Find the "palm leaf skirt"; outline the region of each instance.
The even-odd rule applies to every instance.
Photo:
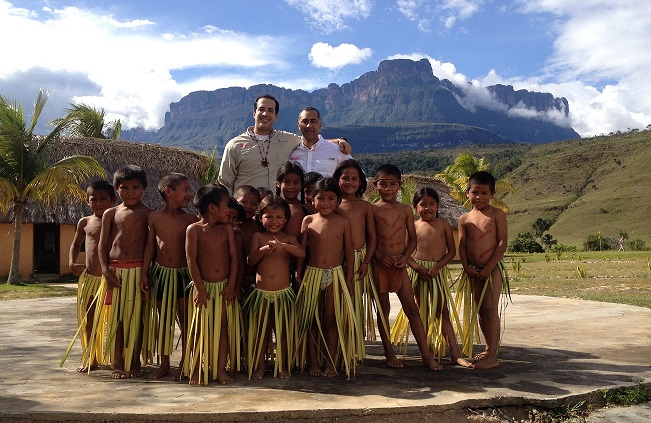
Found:
[[[187,346],[188,346],[183,365],[183,376],[193,375],[196,369],[198,376],[198,383],[208,384],[209,380],[216,380],[218,375],[219,348],[221,335],[222,317],[225,313],[229,349],[227,353],[231,371],[241,371],[241,365],[242,309],[240,303],[236,300],[228,304],[223,300],[222,293],[229,280],[224,280],[220,282],[204,282],[208,297],[207,305],[198,307],[192,302],[190,309],[192,316],[189,322]],[[192,296],[196,288],[193,288]]]
[[[293,355],[296,336],[295,313],[295,304],[296,296],[292,288],[289,287],[279,291],[269,291],[257,289],[253,290],[247,299],[244,307],[248,316],[248,333],[247,352],[248,374],[249,380],[254,370],[258,367],[262,351],[266,351],[268,347],[264,341],[272,323],[276,339],[276,348],[271,350],[271,354],[274,358],[274,378],[279,372],[286,371],[290,372],[293,364]],[[286,351],[283,351],[281,339],[286,343]],[[270,317],[274,319],[270,323]]]

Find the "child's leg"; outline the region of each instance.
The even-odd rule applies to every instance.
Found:
[[[441,332],[449,348],[451,357],[451,363],[459,365],[463,367],[473,367],[472,363],[471,363],[462,357],[455,333],[451,322],[446,294],[439,289],[439,301],[437,305],[436,314],[437,316],[441,316]]]
[[[90,341],[90,336],[92,333],[94,321],[95,309],[95,305],[93,304],[87,308],[85,329],[82,334],[85,339],[85,344],[89,349]],[[87,363],[77,368],[78,372],[86,373],[90,370],[94,370],[98,367],[98,363],[97,358],[92,351],[89,356],[92,356],[92,362]]]
[[[484,284],[488,284],[482,303],[479,306],[479,322],[480,328],[485,339],[486,347],[485,351],[480,356],[479,361],[473,367],[480,369],[487,369],[499,366],[497,354],[500,336],[499,302],[502,289],[502,279],[500,271],[497,267],[491,273],[492,284],[487,281],[483,282],[473,281],[473,294],[476,299],[480,299]]]
[[[403,311],[409,320],[411,330],[418,345],[423,362],[426,366],[433,370],[439,370],[443,368],[436,362],[427,345],[426,333],[420,315],[419,309],[414,299],[413,290],[406,271],[404,271],[402,284],[397,294],[402,306]]]
[[[324,333],[327,348],[326,355],[326,363],[324,367],[323,376],[326,377],[333,377],[337,375],[336,363],[337,359],[338,330],[335,312],[335,308],[333,292],[334,283],[331,283],[325,290],[326,299],[322,322],[325,333]]]
[[[289,379],[291,376],[289,369],[290,356],[289,355],[288,344],[289,328],[285,325],[285,321],[280,323],[283,327],[283,335],[281,336],[277,333],[275,333],[276,337],[277,347],[282,353],[282,360],[279,360],[278,367],[279,369],[278,374],[278,378],[283,379]],[[278,362],[278,354],[276,354],[276,359]],[[274,328],[276,327],[274,324]]]
[[[142,313],[140,317],[140,329],[138,332],[133,353],[132,358],[130,372],[129,370],[130,377],[141,377],[143,374],[141,362],[141,353],[144,333],[146,329],[145,328],[145,313]],[[146,301],[146,296],[143,295],[141,299],[141,309],[143,309]],[[135,289],[139,289],[137,285]]]
[[[382,322],[385,321],[388,325],[389,320],[390,306],[389,293],[379,293],[378,296],[381,308],[381,313],[378,309],[377,316],[377,325],[380,333],[380,337],[383,345],[384,352],[387,362],[387,366],[393,368],[402,368],[403,366],[399,359],[396,356],[388,334]]]
[[[159,379],[171,373],[170,356],[164,353],[165,346],[167,342],[166,335],[168,331],[164,331],[163,341],[161,345],[158,346],[160,352],[161,364],[159,368],[150,378],[153,379]],[[158,300],[160,301],[156,301],[157,313],[159,320],[159,325],[164,324],[164,323],[160,321],[162,301]]]
[[[318,343],[319,330],[315,321],[310,329],[307,334],[308,352],[308,358],[309,374],[312,376],[322,376],[323,372],[318,363],[318,353],[317,355],[318,347],[317,341]]]
[[[229,353],[228,324],[226,314],[226,305],[222,309],[221,325],[220,332],[220,339],[218,353],[218,360],[217,364],[218,368],[217,373],[217,378],[220,384],[228,384],[233,382],[234,380],[228,373],[226,367]]]
[[[251,379],[256,380],[263,379],[266,368],[265,356],[270,342],[270,336],[273,324],[273,305],[268,305],[265,299],[261,305],[262,309],[261,316],[263,316],[267,313],[269,313],[269,319],[264,333],[256,334],[260,337],[259,346],[260,351],[259,353],[257,366],[252,374]],[[262,322],[258,322],[258,329],[262,331]],[[268,311],[265,309],[270,306],[272,309]],[[249,364],[253,366],[253,363]]]
[[[177,317],[180,330],[181,352],[182,352],[179,364],[179,370],[178,375],[174,377],[180,380],[182,377],[183,372],[182,370],[187,348],[188,324],[188,297],[180,297],[177,302]]]
[[[113,371],[111,374],[111,378],[116,379],[124,379],[130,377],[129,373],[124,371],[124,330],[122,322],[118,322],[116,332],[113,349],[114,347],[113,361],[112,365]]]

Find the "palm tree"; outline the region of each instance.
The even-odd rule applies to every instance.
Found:
[[[483,157],[478,159],[468,153],[463,153],[456,157],[454,163],[446,167],[444,171],[434,176],[444,181],[451,190],[450,195],[470,211],[471,207],[466,195],[466,189],[468,184],[469,176],[478,171],[489,171],[490,166],[485,161]],[[514,188],[507,180],[501,179],[496,181],[496,194],[516,193]],[[501,199],[494,196],[490,203],[508,213],[508,207]]]
[[[105,123],[105,113],[104,109],[97,110],[95,107],[87,105],[83,103],[71,104],[71,108],[67,109],[68,113],[64,118],[55,119],[51,123],[56,126],[61,125],[63,131],[74,137],[88,137],[104,139],[119,139],[121,131],[121,123],[119,119],[118,120]]]
[[[106,177],[105,171],[95,159],[87,156],[74,156],[65,158],[53,164],[48,163],[48,146],[56,140],[62,129],[60,125],[55,127],[50,134],[44,137],[37,136],[33,132],[47,99],[48,95],[41,91],[38,95],[29,127],[27,125],[22,106],[15,101],[10,102],[0,95],[0,212],[5,214],[13,210],[14,230],[14,239],[11,263],[7,283],[19,284],[19,266],[22,223],[27,204],[33,203],[50,208],[58,199],[86,201],[86,194],[77,184],[93,177]]]

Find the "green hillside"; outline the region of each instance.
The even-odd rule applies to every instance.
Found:
[[[555,222],[549,232],[561,243],[580,247],[587,236],[599,232],[605,237],[617,237],[621,230],[626,231],[631,239],[639,238],[651,246],[651,192],[644,189],[651,177],[651,130],[627,134],[570,140],[541,145],[521,145],[475,146],[416,152],[364,155],[358,157],[371,177],[374,169],[381,163],[394,163],[406,173],[410,172],[431,175],[441,171],[454,160],[455,156],[466,151],[477,157],[484,157],[496,176],[509,180],[517,190],[515,195],[508,195],[503,199],[509,206],[509,238],[513,239],[518,233],[531,231],[533,222],[538,218],[551,219]]]

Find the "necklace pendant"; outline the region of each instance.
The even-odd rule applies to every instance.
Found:
[[[269,164],[267,159],[265,158],[261,160],[261,163],[263,167],[268,167],[268,163]]]

